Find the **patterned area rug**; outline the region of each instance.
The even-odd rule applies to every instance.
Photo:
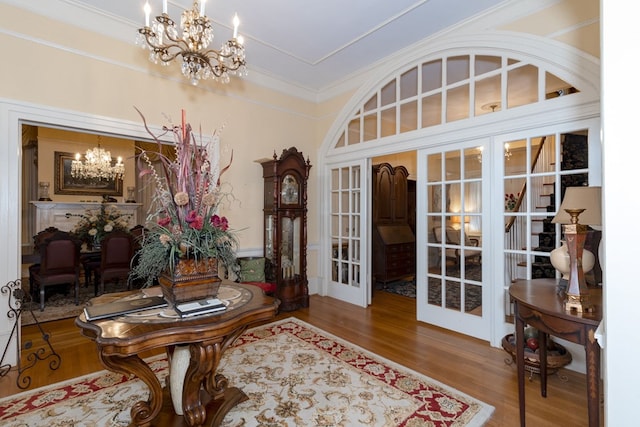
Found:
[[[35,317],[40,322],[44,322],[68,318],[78,317],[89,300],[95,296],[95,290],[93,285],[86,287],[82,281],[79,292],[79,304],[75,305],[73,288],[68,285],[64,285],[57,288],[48,289],[46,295],[44,311],[40,311],[39,298],[32,301],[30,299],[23,304],[22,321],[22,325],[29,325],[35,323]],[[128,289],[125,282],[114,283],[105,284],[105,290],[108,292],[119,292]],[[22,280],[22,286],[28,298],[29,286],[28,278]]]
[[[230,386],[240,387],[250,398],[232,409],[221,424],[226,427],[253,426],[358,426],[481,426],[491,415],[494,408],[438,382],[366,351],[297,319],[291,318],[249,330],[226,351],[220,364],[220,371],[228,378]],[[130,421],[129,409],[136,401],[148,398],[146,388],[141,380],[103,371],[85,377],[24,393],[0,400],[0,424],[6,427],[17,427],[43,425],[54,426],[126,426]],[[168,373],[166,358],[155,358],[151,365],[162,382]]]

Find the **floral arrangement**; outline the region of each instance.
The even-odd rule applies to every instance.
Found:
[[[165,272],[173,273],[179,260],[189,258],[196,259],[215,258],[228,270],[237,271],[236,253],[238,242],[234,232],[230,230],[227,218],[217,214],[220,203],[229,196],[221,190],[220,176],[231,166],[232,156],[228,166],[221,170],[219,164],[219,134],[215,131],[208,145],[196,139],[191,127],[185,120],[186,113],[182,112],[182,125],[163,128],[164,134],[157,136],[151,132],[142,113],[138,110],[147,131],[158,144],[158,151],[152,154],[158,157],[162,166],[162,171],[156,170],[150,159],[150,153],[143,151],[137,156],[140,176],[149,176],[155,184],[155,194],[147,219],[147,230],[132,269],[132,277],[145,280],[145,285],[152,285],[155,279]],[[167,132],[173,133],[175,143],[175,159],[170,159],[161,153],[161,143],[159,138]]]
[[[519,196],[519,192],[516,196],[512,193],[507,193],[509,194],[505,194],[505,210],[509,211],[513,211],[516,207],[517,199]]]
[[[87,209],[84,214],[74,214],[66,213],[66,218],[75,217],[80,218],[71,231],[73,235],[83,242],[89,247],[94,247],[99,246],[104,237],[109,233],[115,231],[123,231],[128,232],[130,214],[123,214],[116,206],[103,203],[98,212]]]

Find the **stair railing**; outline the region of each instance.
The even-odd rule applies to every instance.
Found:
[[[532,174],[536,167],[538,161],[541,154],[546,141],[547,136],[543,136],[541,141],[534,155],[532,164],[531,169]],[[520,211],[521,206],[526,193],[527,188],[526,181],[525,181],[519,194],[514,207],[513,211],[516,212]],[[514,216],[508,216],[505,226],[505,233],[509,233],[514,225],[516,217]]]

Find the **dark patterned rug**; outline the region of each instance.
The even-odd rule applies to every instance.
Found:
[[[22,325],[36,324],[35,319],[42,322],[71,318],[78,316],[86,305],[89,300],[95,296],[93,285],[89,287],[84,286],[82,281],[79,292],[79,304],[75,306],[73,289],[70,285],[52,286],[48,287],[45,297],[45,306],[44,311],[40,311],[39,299],[31,300],[29,296],[29,278],[24,278],[22,282],[28,300],[23,304],[22,321]],[[114,283],[105,283],[105,288],[106,292],[118,292],[127,290],[127,286],[125,282]]]
[[[416,298],[416,283],[414,278],[397,281],[379,285],[378,289],[384,291],[412,298]],[[469,312],[474,310],[482,305],[482,290],[481,286],[469,283],[465,283],[465,312]],[[460,310],[461,292],[461,286],[460,282],[454,281],[446,281],[446,297],[445,304],[446,308]],[[442,292],[441,279],[429,278],[428,300],[429,304],[441,305]],[[465,278],[476,281],[481,281],[481,275],[482,271],[481,266],[472,266],[467,266],[465,273]],[[448,274],[454,277],[460,277],[460,271],[453,269],[449,269]]]

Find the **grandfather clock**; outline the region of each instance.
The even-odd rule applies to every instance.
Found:
[[[264,252],[266,260],[266,281],[276,284],[276,293],[281,302],[280,311],[290,311],[309,306],[306,251],[307,239],[307,182],[311,165],[294,146],[283,151],[279,159],[275,153],[272,160],[262,162],[264,183]]]

